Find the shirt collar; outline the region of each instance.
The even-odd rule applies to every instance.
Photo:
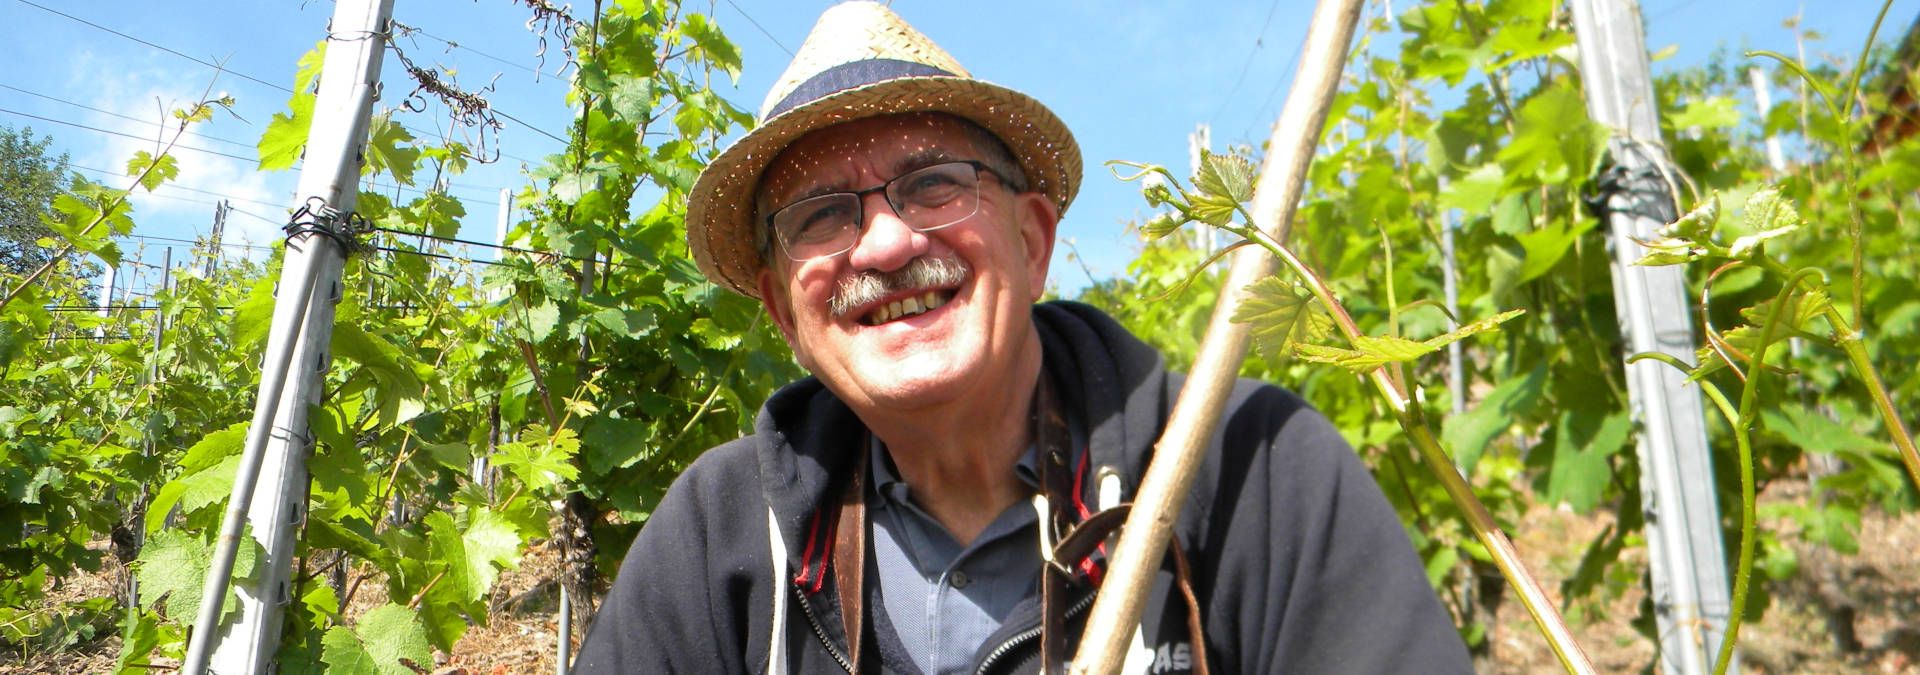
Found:
[[[910,504],[911,493],[909,485],[899,476],[889,452],[877,436],[869,434],[869,455],[871,483],[876,493],[890,502],[903,505]],[[1015,464],[1015,475],[1028,487],[1036,490],[1040,489],[1037,471],[1037,448],[1030,443]]]

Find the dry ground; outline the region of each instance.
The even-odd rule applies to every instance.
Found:
[[[1863,518],[1860,555],[1839,560],[1860,613],[1856,624],[1864,652],[1847,658],[1835,654],[1819,611],[1812,603],[1810,582],[1796,581],[1772,586],[1775,602],[1763,621],[1743,627],[1740,644],[1742,662],[1749,673],[1920,673],[1920,556],[1920,512],[1893,517],[1871,510]],[[495,619],[491,625],[472,628],[450,654],[436,655],[438,675],[486,675],[554,672],[557,589],[544,581],[555,577],[556,555],[543,545],[530,552],[519,569],[503,574],[494,597]],[[1574,614],[1573,630],[1602,673],[1652,672],[1653,645],[1629,625],[1642,598],[1637,586],[1616,598]],[[1528,514],[1514,537],[1528,563],[1551,592],[1575,568],[1584,545],[1611,521],[1607,514],[1584,516],[1543,507]],[[1490,658],[1479,665],[1487,673],[1539,673],[1556,671],[1556,662],[1519,604],[1509,600],[1499,608]],[[120,646],[118,636],[109,636],[68,652],[31,655],[24,660],[16,653],[0,654],[0,675],[23,673],[108,673]],[[66,580],[52,600],[67,601],[112,594],[117,573],[109,558],[108,570]],[[385,601],[377,580],[366,580],[356,592],[349,611],[363,611]],[[1621,555],[1626,564],[1645,565],[1644,550],[1629,549]],[[1791,541],[1787,522],[1771,522],[1764,525]],[[1789,486],[1767,497],[1800,500]],[[1803,563],[1812,552],[1800,548]]]

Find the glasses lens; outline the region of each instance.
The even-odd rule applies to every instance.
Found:
[[[799,261],[834,255],[849,248],[857,231],[856,222],[859,217],[859,198],[851,193],[836,193],[809,198],[787,206],[774,213],[773,224],[777,235],[790,258]]]
[[[977,171],[971,163],[955,162],[932,166],[903,175],[890,182],[886,188],[889,202],[904,221],[916,230],[925,232],[946,227],[972,216],[978,209],[979,180]]]

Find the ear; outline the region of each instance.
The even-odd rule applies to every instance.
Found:
[[[1038,301],[1044,294],[1061,211],[1052,200],[1039,191],[1020,194],[1015,206],[1015,220],[1019,228],[1018,234],[1023,244],[1026,265],[1029,276],[1030,301]]]
[[[757,275],[757,286],[761,302],[768,316],[779,329],[791,349],[795,344],[795,325],[789,296],[783,283],[776,276],[776,272],[772,266],[762,266]]]

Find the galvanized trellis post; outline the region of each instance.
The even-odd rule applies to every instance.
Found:
[[[204,264],[202,278],[211,280],[217,268],[221,253],[221,242],[224,231],[226,217],[231,207],[230,202],[224,199],[217,203],[214,219],[212,223],[208,243],[208,257]]]
[[[330,358],[328,350],[348,240],[372,104],[375,98],[393,0],[336,0],[296,197],[298,210],[290,225],[263,367],[260,392],[199,613],[182,671],[194,675],[209,671],[229,673],[271,673],[281,637],[284,607],[292,601],[292,557],[296,535],[305,516],[309,479],[305,464],[313,446],[308,427],[308,407],[318,402]],[[251,539],[262,549],[261,573],[237,588],[241,615],[232,623],[221,625],[221,608],[240,544],[243,522],[252,524]]]
[[[104,270],[98,302],[98,316],[102,319],[110,318],[116,286],[117,265],[107,265]],[[104,320],[96,329],[94,333],[96,339],[104,339],[106,330],[106,324]]]
[[[1589,116],[1614,131],[1609,144],[1611,167],[1601,179],[1601,209],[1608,224],[1617,312],[1628,354],[1659,351],[1691,363],[1696,344],[1682,267],[1641,267],[1631,264],[1644,254],[1636,239],[1653,239],[1655,230],[1677,218],[1670,161],[1662,142],[1640,14],[1634,0],[1573,0],[1572,7]],[[1699,391],[1687,384],[1685,374],[1651,360],[1626,365],[1630,402],[1638,425],[1637,447],[1643,471],[1641,488],[1663,672],[1692,675],[1708,672],[1722,640],[1731,605],[1704,413]]]

